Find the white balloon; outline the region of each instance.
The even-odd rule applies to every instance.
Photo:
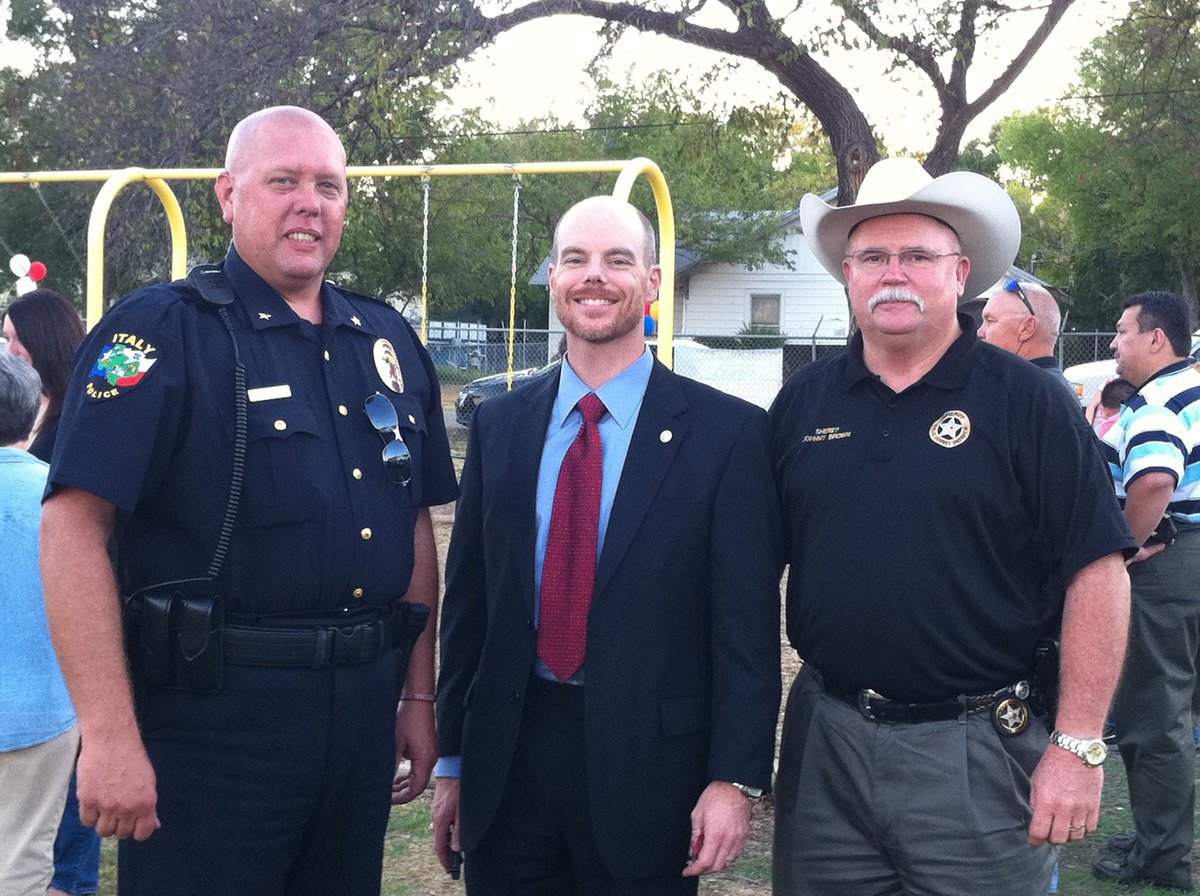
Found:
[[[27,276],[21,276],[16,282],[15,290],[18,296],[32,291],[37,288],[37,283]]]
[[[18,278],[24,277],[29,273],[31,262],[28,256],[18,253],[11,257],[9,264],[10,271]]]

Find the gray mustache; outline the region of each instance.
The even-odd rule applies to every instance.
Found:
[[[868,311],[874,311],[879,305],[887,303],[908,302],[916,305],[919,311],[925,311],[925,304],[922,298],[911,290],[899,287],[888,287],[881,290],[870,299],[868,306]]]

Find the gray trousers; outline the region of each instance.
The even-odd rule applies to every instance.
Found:
[[[802,668],[788,698],[776,791],[773,893],[785,896],[959,896],[964,893],[1016,896],[1048,893],[1057,850],[1027,845],[1030,777],[1048,743],[1045,727],[1038,718],[1017,738],[999,735],[986,712],[958,720],[912,724],[877,723],[864,718],[858,710],[824,692],[815,673]]]
[[[1190,856],[1194,835],[1196,753],[1192,738],[1192,699],[1196,684],[1196,660],[1200,639],[1200,528],[1181,531],[1175,544],[1156,556],[1129,567],[1133,595],[1130,638],[1124,671],[1113,709],[1117,741],[1128,777],[1132,814],[1138,838],[1127,862],[1141,876],[1172,886],[1190,885]]]

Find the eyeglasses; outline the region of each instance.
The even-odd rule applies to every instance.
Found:
[[[917,270],[929,269],[941,258],[959,256],[960,252],[939,253],[924,248],[911,248],[892,253],[877,249],[863,249],[845,256],[856,268],[868,270],[877,270],[885,268],[893,257],[897,257],[902,268]]]
[[[1014,294],[1018,297],[1027,309],[1030,315],[1035,317],[1037,316],[1028,297],[1022,288],[1018,280],[1014,278],[1007,281],[1004,286],[1004,290]]]
[[[384,442],[382,458],[385,467],[392,481],[401,486],[407,486],[411,480],[412,470],[412,459],[411,454],[402,437],[399,427],[398,415],[392,402],[379,392],[367,397],[365,404],[365,412],[373,427],[380,435]]]

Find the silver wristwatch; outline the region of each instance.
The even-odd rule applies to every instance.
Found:
[[[1069,735],[1056,729],[1049,735],[1049,742],[1078,756],[1084,764],[1090,767],[1096,767],[1102,765],[1108,754],[1108,747],[1101,738],[1081,738]]]
[[[760,799],[764,794],[764,789],[753,787],[735,782],[728,782],[748,799],[752,801]]]

